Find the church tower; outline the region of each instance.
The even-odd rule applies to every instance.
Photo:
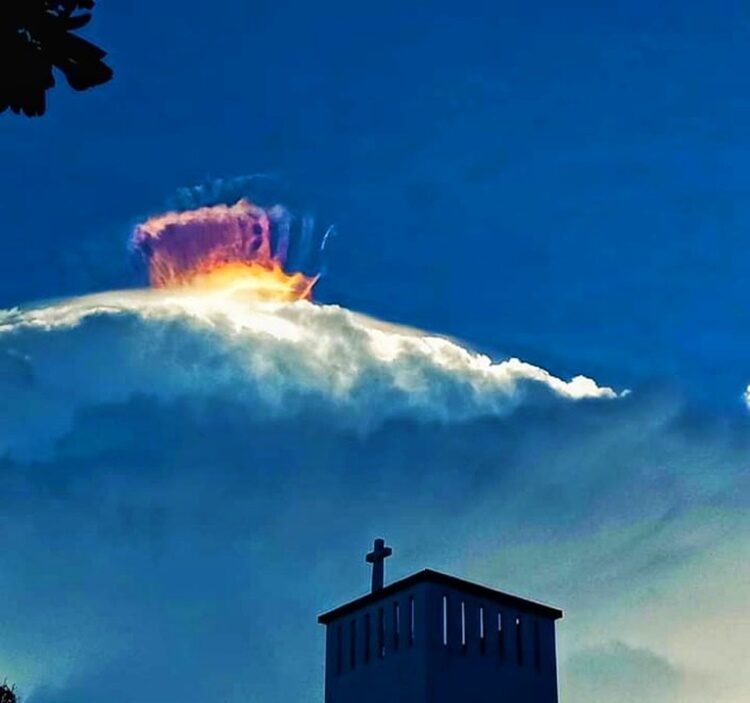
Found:
[[[318,622],[326,626],[325,703],[482,703],[495,700],[504,703],[558,703],[555,632],[555,622],[563,616],[560,610],[448,575],[427,569],[385,586],[383,562],[393,551],[379,538],[365,560],[372,564],[372,592],[319,616]]]

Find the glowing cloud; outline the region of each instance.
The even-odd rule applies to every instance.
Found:
[[[207,290],[218,289],[241,290],[261,300],[288,301],[309,299],[317,277],[285,270],[289,241],[289,215],[281,208],[264,209],[242,199],[232,205],[217,205],[181,212],[171,212],[153,217],[136,227],[132,239],[133,248],[141,254],[147,262],[150,284],[156,288],[188,287]]]

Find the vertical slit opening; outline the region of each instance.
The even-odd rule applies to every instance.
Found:
[[[461,603],[461,643],[463,648],[466,648],[467,643],[466,638],[466,612],[465,603],[463,600]]]
[[[443,595],[443,600],[443,645],[446,646],[448,645],[448,599],[447,595]]]
[[[384,610],[381,606],[378,611],[378,656],[382,659],[385,655],[385,621]]]
[[[485,625],[484,608],[480,606],[479,611],[479,633],[480,653],[484,654],[486,650]]]
[[[502,612],[497,612],[497,627],[498,649],[498,653],[501,660],[504,660],[506,652],[505,645],[505,639],[503,625],[503,619]]]
[[[540,633],[539,622],[535,620],[534,623],[533,635],[534,653],[534,667],[537,672],[541,671],[541,652]]]
[[[354,671],[356,664],[356,620],[351,620],[350,625],[350,646],[349,659],[350,669]]]
[[[338,624],[336,632],[336,672],[338,676],[342,673],[343,655],[343,642],[342,625]]]
[[[524,661],[523,642],[522,622],[520,617],[516,617],[515,621],[516,639],[517,660],[518,666],[523,666]]]
[[[369,662],[371,653],[371,618],[370,613],[366,613],[364,617],[364,659],[365,663]]]
[[[393,637],[393,644],[394,650],[398,650],[399,646],[400,632],[400,606],[398,601],[393,603],[393,624],[394,628]]]
[[[415,632],[415,607],[414,596],[409,596],[409,646],[412,646],[414,644]]]

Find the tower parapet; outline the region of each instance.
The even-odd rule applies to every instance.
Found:
[[[481,703],[493,697],[511,703],[558,703],[555,622],[564,615],[561,610],[436,571],[426,569],[386,586],[374,580],[371,592],[319,616],[318,621],[326,627],[325,703]]]

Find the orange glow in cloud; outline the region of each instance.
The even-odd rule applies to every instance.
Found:
[[[225,289],[240,290],[262,300],[285,302],[310,298],[317,276],[310,276],[300,272],[287,272],[284,267],[288,242],[282,241],[272,245],[272,222],[267,211],[243,199],[232,205],[218,205],[181,212],[171,212],[153,217],[135,228],[132,241],[133,247],[143,255],[147,263],[150,285],[156,288],[186,287],[209,290]]]

